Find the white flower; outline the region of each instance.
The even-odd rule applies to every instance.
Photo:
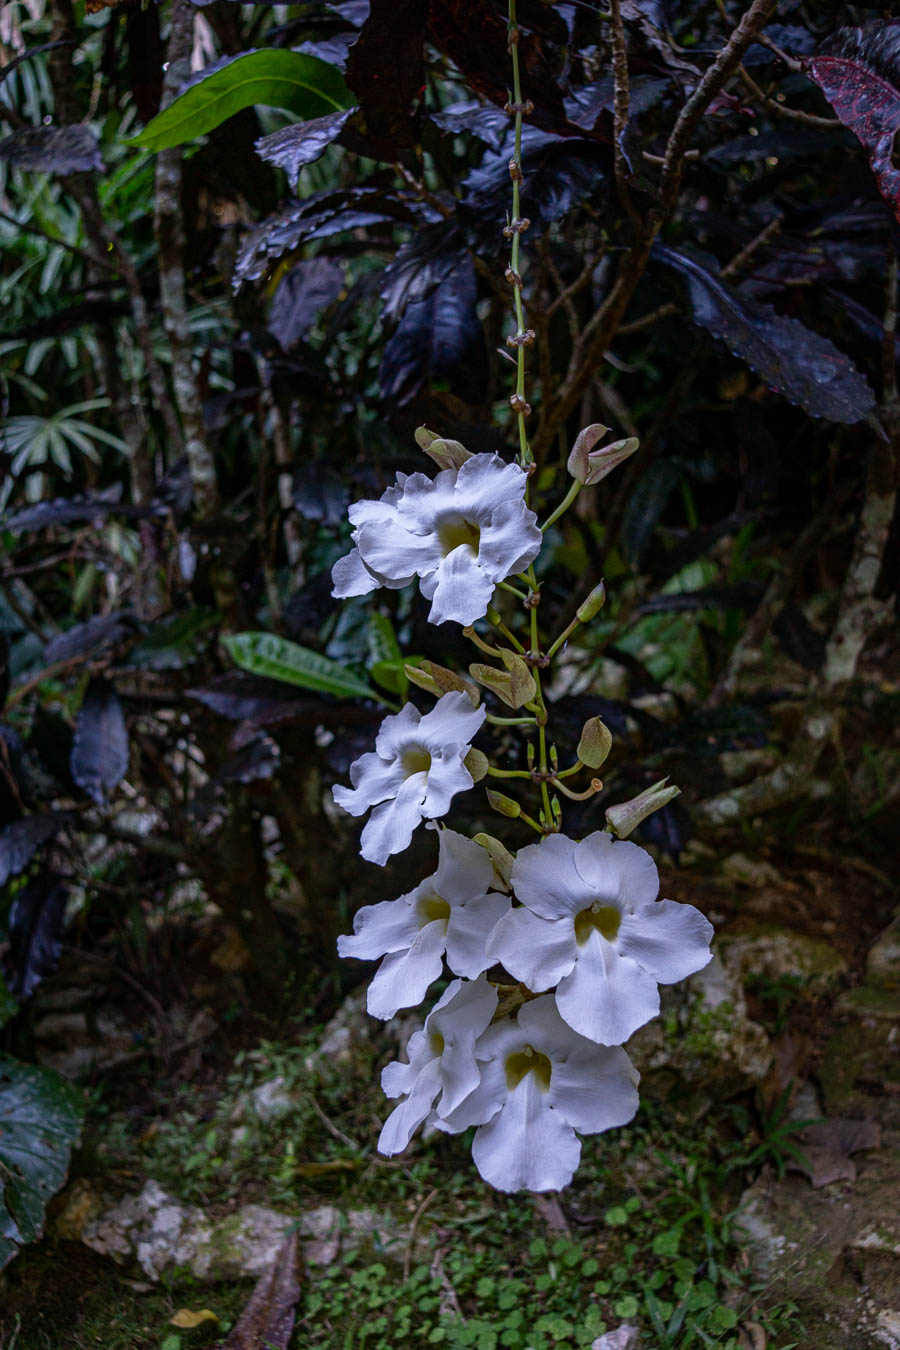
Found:
[[[334,786],[333,799],[351,815],[360,816],[371,806],[375,806],[361,836],[361,854],[367,860],[383,865],[389,856],[406,849],[420,820],[445,815],[454,793],[473,787],[473,778],[464,764],[471,740],[487,715],[484,707],[473,708],[466,693],[452,692],[443,695],[429,713],[423,716],[408,702],[400,713],[386,717],[376,737],[374,752],[366,752],[350,766],[352,789]]]
[[[379,1139],[379,1150],[387,1156],[403,1151],[415,1130],[428,1117],[439,1093],[438,1112],[449,1112],[461,1104],[478,1085],[480,1076],[474,1053],[475,1042],[489,1024],[499,1000],[496,993],[483,977],[473,982],[454,980],[426,1019],[423,1029],[412,1034],[407,1046],[409,1063],[392,1062],[383,1070],[381,1083],[387,1097],[405,1097],[386,1120]]]
[[[673,983],[701,969],[710,959],[711,925],[695,907],[657,898],[659,885],[657,869],[650,855],[632,842],[614,842],[608,833],[596,832],[579,843],[557,834],[519,851],[511,876],[512,888],[525,907],[511,911],[499,924],[488,942],[488,952],[531,989],[539,992],[557,985],[555,996],[560,1014],[573,1029],[604,1045],[618,1045],[659,1012],[658,983]]]
[[[447,828],[439,833],[439,858],[437,870],[412,891],[397,899],[362,908],[354,918],[355,935],[338,938],[339,955],[370,959],[385,956],[367,991],[368,1013],[387,1020],[401,1008],[421,1003],[430,984],[442,974],[444,953],[453,972],[472,980],[493,963],[486,953],[486,941],[495,925],[511,907],[509,897],[489,891],[495,877],[490,857],[479,844]]]
[[[550,995],[525,1003],[514,1022],[507,1019],[488,1027],[474,1047],[481,1074],[481,1082],[454,1112],[443,1108],[433,1123],[456,1133],[472,1124],[479,1125],[473,1141],[473,1158],[482,1177],[500,1191],[561,1189],[569,1183],[580,1159],[581,1143],[575,1132],[596,1133],[627,1123],[637,1111],[639,1077],[623,1048],[600,1046],[574,1032],[561,1018]]]
[[[421,473],[397,476],[397,485],[387,489],[379,501],[363,500],[349,509],[355,548],[333,566],[334,595],[341,598],[365,594],[379,587],[401,588],[419,576],[421,593],[432,602],[429,618],[433,624],[453,620],[467,626],[485,615],[496,584],[531,564],[541,548],[542,537],[535,514],[524,503],[527,475],[517,464],[506,464],[497,454],[476,454],[456,469],[442,470],[433,481]]]

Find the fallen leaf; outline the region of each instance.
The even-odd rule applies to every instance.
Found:
[[[294,1326],[296,1305],[300,1295],[300,1259],[297,1233],[291,1233],[279,1247],[269,1268],[258,1281],[240,1318],[224,1342],[220,1345],[220,1350],[275,1350],[287,1350]]]
[[[193,1329],[205,1323],[211,1322],[218,1323],[219,1319],[216,1313],[209,1309],[195,1311],[188,1309],[180,1309],[170,1320],[170,1325],[184,1329]]]
[[[549,1231],[569,1235],[571,1231],[568,1221],[556,1196],[537,1193],[532,1196],[534,1206]]]
[[[855,1181],[857,1172],[851,1157],[854,1153],[879,1147],[881,1142],[880,1125],[875,1121],[834,1118],[822,1121],[810,1126],[797,1136],[798,1147],[802,1150],[807,1166],[802,1165],[799,1160],[788,1165],[790,1170],[803,1172],[809,1177],[812,1187],[818,1189],[839,1180]]]

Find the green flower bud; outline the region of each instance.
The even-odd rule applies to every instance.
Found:
[[[416,429],[415,438],[420,448],[442,469],[457,469],[473,455],[459,441],[441,438],[423,426]]]
[[[591,621],[605,604],[606,596],[605,585],[602,581],[591,591],[589,595],[576,610],[576,617],[580,623],[585,624]]]
[[[514,861],[514,857],[501,841],[486,833],[481,832],[473,836],[474,841],[486,850],[490,858],[494,871],[496,883],[504,890],[510,890],[511,871]]]
[[[636,797],[627,802],[608,808],[606,812],[606,824],[610,831],[620,839],[624,839],[645,819],[680,794],[680,788],[676,786],[666,786],[669,778],[664,778],[646,789]]]
[[[470,665],[469,672],[473,679],[490,690],[504,703],[512,709],[518,709],[531,701],[536,695],[537,687],[529,667],[521,657],[512,652],[501,650],[500,654],[507,671],[500,671],[495,667],[480,663]]]
[[[585,722],[577,748],[577,755],[583,764],[592,769],[599,769],[606,760],[612,745],[611,733],[599,717],[594,717]]]
[[[501,815],[511,819],[517,818],[521,813],[521,807],[519,803],[501,793],[488,789],[486,793],[490,806]]]
[[[404,670],[411,683],[436,697],[440,697],[445,693],[453,691],[466,692],[473,707],[477,707],[480,701],[480,695],[472,681],[459,674],[428,660],[423,660],[418,666],[405,665]]]
[[[471,747],[463,762],[471,775],[474,782],[479,782],[487,775],[489,764],[487,756],[477,748]]]

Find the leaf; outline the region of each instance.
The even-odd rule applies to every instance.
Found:
[[[94,654],[126,637],[134,637],[138,623],[130,613],[123,611],[94,617],[54,637],[44,649],[44,660],[48,665]]]
[[[0,831],[0,888],[12,877],[20,874],[40,847],[75,817],[76,813],[67,811],[35,813],[8,824]]]
[[[318,459],[297,469],[292,482],[292,501],[297,509],[306,519],[319,522],[327,526],[336,527],[343,523],[349,501],[349,489],[339,474],[333,469],[326,466]]]
[[[216,1313],[209,1309],[204,1309],[195,1311],[190,1309],[181,1309],[170,1318],[169,1325],[184,1329],[191,1330],[207,1323],[213,1323],[218,1324],[220,1319]]]
[[[215,679],[206,687],[186,690],[187,696],[197,700],[216,714],[234,721],[265,725],[310,713],[321,719],[321,704],[316,700],[300,699],[286,695],[283,682],[249,674],[243,671],[233,671]]]
[[[770,387],[804,409],[811,416],[849,424],[863,420],[875,406],[875,398],[867,382],[846,355],[840,352],[829,340],[809,330],[797,321],[777,314],[774,309],[736,291],[717,276],[717,263],[709,255],[691,254],[656,243],[652,256],[678,271],[685,280],[694,321],[726,344],[734,354],[742,358]]]
[[[89,683],[78,714],[70,760],[70,769],[75,783],[85,791],[98,806],[104,806],[107,796],[123,778],[128,769],[129,753],[128,738],[123,709],[113,684],[96,676]]]
[[[521,190],[520,214],[532,221],[529,237],[540,234],[587,198],[605,182],[610,160],[610,149],[584,137],[563,139],[528,125],[522,134],[522,162],[524,181]],[[509,163],[513,148],[512,133],[508,134],[499,151],[486,154],[479,166],[471,171],[463,181],[462,196],[457,213],[469,243],[476,251],[494,254],[507,247],[499,223],[506,219],[509,209]]]
[[[0,158],[21,169],[64,174],[88,171],[103,171],[104,165],[97,141],[91,128],[81,123],[69,126],[26,128],[17,131],[0,142]]]
[[[389,322],[399,321],[408,305],[425,299],[458,268],[462,266],[468,256],[464,241],[455,223],[451,220],[439,220],[426,225],[418,230],[411,240],[402,246],[393,262],[385,270],[381,291],[383,304],[382,319]]]
[[[299,1245],[296,1232],[291,1232],[284,1240],[276,1252],[271,1265],[258,1281],[242,1314],[223,1344],[221,1350],[286,1350],[294,1327],[296,1305],[300,1296],[300,1279],[301,1271]]]
[[[283,351],[287,352],[308,334],[318,318],[319,313],[338,298],[345,285],[344,272],[340,265],[326,256],[318,256],[303,260],[284,276],[277,289],[270,308],[267,324],[268,331],[277,339]]]
[[[509,115],[494,105],[474,100],[453,104],[431,115],[431,121],[442,130],[452,134],[468,132],[488,144],[492,150],[498,151],[509,129]]]
[[[325,191],[289,204],[279,212],[265,219],[247,237],[237,256],[232,280],[234,289],[239,289],[244,282],[261,278],[277,260],[310,239],[326,237],[343,230],[357,229],[379,223],[416,225],[420,217],[407,203],[377,187],[357,187],[336,191]]]
[[[349,50],[346,69],[346,82],[358,99],[369,154],[374,158],[391,161],[404,149],[412,146],[416,103],[423,96],[425,83],[424,48],[427,0],[371,0],[368,15],[353,46]]]
[[[476,308],[477,286],[474,266],[469,255],[464,258],[425,299],[408,305],[399,325],[385,345],[379,369],[379,380],[383,398],[401,407],[417,396],[423,387],[439,379],[451,381],[456,396],[476,403],[485,395],[488,364],[481,322]]]
[[[301,168],[316,161],[332,143],[336,141],[349,118],[356,109],[350,108],[289,126],[256,141],[255,148],[262,159],[284,171],[292,181],[296,180]]]
[[[202,607],[194,607],[180,614],[170,615],[152,624],[140,642],[129,651],[127,661],[127,666],[153,670],[182,669],[196,660],[219,620],[217,611]]]
[[[856,135],[866,152],[880,191],[900,220],[900,166],[895,153],[896,138],[900,129],[900,20],[874,22],[859,28],[843,28],[834,33],[820,53],[803,61],[804,70],[818,86],[842,123]]]
[[[212,73],[203,74],[149,123],[139,135],[126,142],[152,150],[169,148],[195,140],[244,108],[262,105],[284,109],[304,118],[314,118],[349,107],[352,101],[340,72],[315,57],[281,49],[265,49],[245,53],[218,66]]]
[[[260,632],[245,632],[224,638],[223,643],[235,663],[251,673],[268,677],[286,683],[345,698],[366,697],[381,698],[373,688],[350,670],[312,650],[270,633]]]
[[[62,951],[62,935],[68,891],[61,878],[50,872],[41,872],[16,893],[10,909],[8,927],[9,951],[6,966],[9,988],[16,998],[29,998],[44,978],[56,969]]]
[[[54,1071],[39,1066],[23,1064],[5,1055],[0,1055],[0,1252],[0,1268],[8,1264],[23,1244],[41,1237],[46,1203],[65,1183],[71,1150],[78,1140],[84,1111],[83,1095]]]

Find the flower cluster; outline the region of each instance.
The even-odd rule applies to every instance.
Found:
[[[547,708],[541,693],[535,619],[528,650],[501,625],[517,652],[476,643],[501,659],[504,669],[475,665],[470,672],[481,684],[524,712],[520,722],[539,731],[540,772],[492,769],[471,740],[492,717],[470,684],[442,692],[440,682],[422,683],[440,696],[425,716],[410,703],[384,720],[374,746],[350,767],[352,788],[335,787],[336,802],[357,817],[372,808],[361,838],[362,857],[379,864],[406,848],[421,819],[437,833],[437,868],[409,893],[360,909],[351,935],[338,939],[341,956],[381,960],[368,991],[368,1011],[383,1020],[420,1003],[448,967],[453,978],[407,1045],[407,1063],[391,1062],[381,1076],[385,1094],[399,1101],[382,1128],[378,1147],[388,1155],[403,1151],[420,1125],[454,1134],[474,1125],[473,1158],[483,1178],[501,1190],[551,1190],[568,1185],[580,1158],[581,1136],[624,1125],[638,1108],[637,1073],[621,1045],[659,1011],[658,985],[676,982],[705,966],[712,928],[695,907],[658,898],[659,880],[653,857],[621,836],[675,793],[660,783],[638,800],[607,809],[607,827],[578,842],[563,834],[560,796],[585,798],[603,786],[594,778],[586,792],[576,793],[562,780],[603,762],[612,740],[596,718],[582,732],[576,763],[562,773],[546,748]],[[427,435],[429,453],[444,466],[433,482],[421,474],[402,477],[379,500],[351,508],[355,549],[334,568],[335,595],[354,595],[418,580],[437,624],[451,618],[468,626],[487,614],[495,586],[531,567],[542,537],[526,501],[526,474],[495,455],[475,455]],[[542,837],[513,854],[486,833],[470,838],[439,824],[456,793],[472,787],[477,756],[487,772],[539,785],[543,803],[535,821],[513,799],[491,792],[488,799],[505,817],[523,817]],[[526,576],[532,612],[540,598],[533,568]],[[590,479],[589,467],[573,474],[577,487]]]

